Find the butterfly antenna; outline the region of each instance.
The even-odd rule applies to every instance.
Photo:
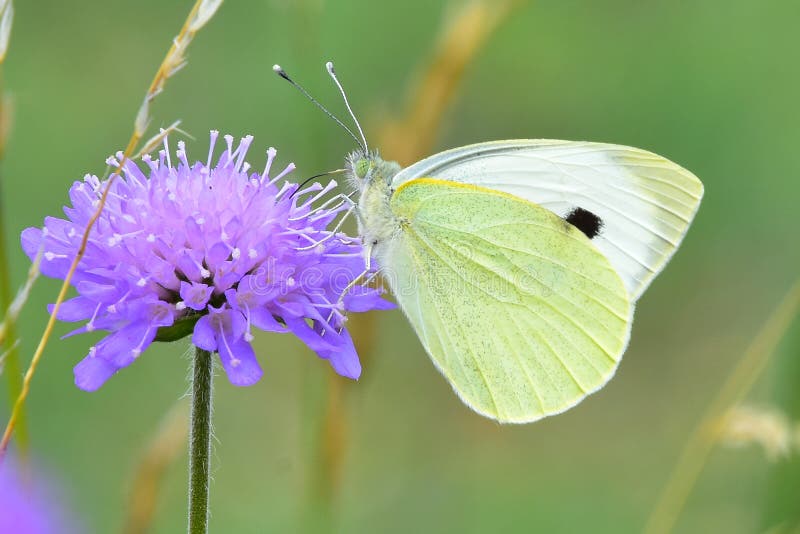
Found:
[[[337,86],[343,98],[346,107],[357,128],[362,140],[365,153],[368,153],[368,145],[363,130],[352,109],[342,85],[335,74],[333,63],[329,60],[326,64],[326,68],[329,74]]]
[[[291,78],[280,65],[275,64],[273,67],[274,72],[287,81],[304,95],[309,100],[346,131],[353,139],[357,144],[363,148],[366,153],[367,150],[366,143],[362,144],[351,129],[348,127],[310,94],[307,90],[300,85]]]
[[[345,173],[347,169],[337,169],[332,171],[328,171],[318,174],[309,177],[299,184],[295,191],[291,194],[289,198],[291,198],[307,184],[312,180],[326,176],[341,174]]]

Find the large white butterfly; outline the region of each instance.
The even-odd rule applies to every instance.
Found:
[[[661,156],[635,148],[608,144],[546,140],[508,140],[470,145],[439,153],[403,169],[369,152],[360,126],[353,116],[361,136],[361,148],[347,158],[346,172],[359,198],[355,207],[366,252],[367,272],[373,258],[432,360],[464,402],[476,412],[502,422],[526,423],[566,410],[603,386],[613,376],[628,342],[635,302],[679,246],[700,204],[704,187],[693,174]],[[330,62],[327,69],[341,90]]]

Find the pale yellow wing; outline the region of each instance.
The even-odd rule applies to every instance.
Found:
[[[468,145],[433,155],[402,170],[393,179],[394,186],[422,176],[471,184],[506,192],[535,203],[566,219],[576,209],[587,210],[600,218],[602,225],[593,242],[608,258],[623,280],[633,301],[637,300],[653,279],[664,267],[681,242],[699,206],[703,193],[703,185],[691,172],[661,156],[636,148],[612,144],[548,140],[509,140]]]
[[[514,196],[483,188],[433,179],[415,179],[400,186],[391,199],[391,210],[401,221],[402,230],[380,256],[382,270],[429,355],[465,403],[479,413],[503,422],[528,422],[566,410],[605,384],[615,372],[628,340],[633,307],[618,273],[585,235],[548,210]]]

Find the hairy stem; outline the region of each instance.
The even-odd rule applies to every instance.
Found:
[[[213,377],[212,356],[210,352],[196,348],[193,366],[193,372],[191,389],[192,393],[192,406],[190,420],[189,481],[189,494],[188,533],[193,534],[204,534],[208,532],[210,464],[211,439],[212,397],[212,381]]]

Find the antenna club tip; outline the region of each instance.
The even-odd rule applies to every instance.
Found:
[[[325,64],[327,71],[332,73],[334,70],[334,66],[332,61],[329,61]]]
[[[280,65],[276,64],[272,67],[273,72],[292,83],[294,83],[289,77],[288,75]]]

